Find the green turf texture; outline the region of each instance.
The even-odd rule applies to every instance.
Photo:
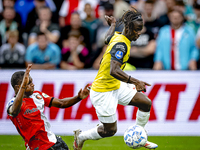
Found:
[[[150,136],[149,135],[148,140],[154,142],[158,144],[158,148],[155,150],[200,150],[200,136],[190,136],[192,137],[186,136]],[[100,140],[94,141],[90,140],[85,142],[83,149],[84,150],[129,150],[128,146],[126,146],[123,140],[123,136],[113,136],[115,137],[105,138]],[[23,139],[18,135],[0,135],[0,150],[25,150],[24,143]],[[70,149],[71,150],[73,150],[72,146],[73,140],[73,136],[61,136],[64,141],[66,142]],[[145,148],[141,148],[141,150],[146,150]]]

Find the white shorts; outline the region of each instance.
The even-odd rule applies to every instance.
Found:
[[[137,91],[134,84],[130,84],[123,82],[122,81],[119,89],[107,92],[96,92],[91,89],[90,92],[90,98],[92,103],[96,110],[97,115],[99,119],[102,123],[114,123],[116,120],[117,122],[117,117],[116,113],[117,105],[120,104],[125,106],[128,105],[136,93]]]

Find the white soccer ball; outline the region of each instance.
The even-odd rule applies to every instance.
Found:
[[[124,134],[124,141],[126,144],[128,146],[133,149],[137,149],[142,147],[146,144],[148,136],[147,137],[147,133],[145,129],[141,126],[137,125],[132,125],[134,126],[129,126],[131,127],[127,128]]]

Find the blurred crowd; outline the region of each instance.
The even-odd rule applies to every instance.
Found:
[[[127,70],[153,70],[200,70],[200,0],[0,0],[0,69],[21,68],[25,68],[29,63],[33,63],[32,69],[63,69],[67,70],[90,69],[98,69],[101,60],[106,48],[104,41],[105,35],[109,28],[104,18],[105,15],[112,16],[118,19],[123,15],[124,11],[128,10],[134,7],[141,12],[144,22],[144,26],[138,39],[131,42],[131,49],[130,58],[125,68]],[[115,31],[121,31],[124,25],[120,25]]]

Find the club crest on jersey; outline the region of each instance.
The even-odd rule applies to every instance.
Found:
[[[36,97],[38,99],[42,99],[42,96],[39,94],[37,94]]]
[[[123,56],[123,52],[122,51],[118,51],[115,53],[115,57],[118,59],[121,59]]]
[[[49,97],[47,94],[43,93],[42,94],[45,98]]]

